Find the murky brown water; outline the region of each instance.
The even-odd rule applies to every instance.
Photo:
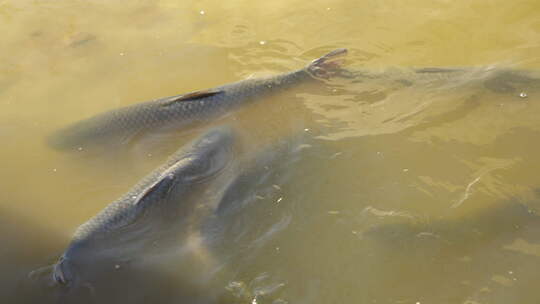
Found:
[[[244,209],[231,222],[227,260],[217,252],[209,253],[225,266],[219,270],[178,265],[138,275],[151,277],[157,289],[151,289],[152,299],[164,303],[192,302],[192,278],[203,270],[220,273],[197,293],[217,295],[218,303],[539,303],[540,235],[539,161],[540,143],[540,82],[531,81],[485,83],[494,74],[478,66],[540,71],[540,4],[536,1],[390,1],[121,1],[22,1],[0,1],[1,46],[0,51],[0,158],[4,160],[0,172],[1,297],[15,303],[44,292],[21,288],[29,271],[52,263],[64,249],[74,229],[126,190],[199,129],[178,141],[157,140],[123,151],[94,155],[58,152],[46,146],[45,137],[60,127],[99,112],[145,100],[211,87],[256,75],[264,75],[296,69],[333,48],[346,47],[350,52],[346,65],[357,77],[331,79],[325,86],[309,87],[255,104],[219,122],[237,126],[253,147],[302,132],[306,146],[295,165],[280,170],[288,179],[277,186],[269,197]],[[465,72],[449,75],[413,74],[411,67],[449,67],[467,67]],[[125,302],[144,301],[145,294],[125,296]]]

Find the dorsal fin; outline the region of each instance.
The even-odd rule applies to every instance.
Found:
[[[165,106],[173,104],[177,102],[190,101],[204,98],[212,96],[218,94],[225,92],[221,90],[210,89],[206,89],[208,90],[203,90],[191,92],[183,95],[171,97],[165,100],[164,99],[163,105]]]

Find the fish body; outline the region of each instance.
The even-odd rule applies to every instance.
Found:
[[[415,68],[388,68],[380,71],[374,70],[342,70],[342,76],[350,79],[354,82],[359,82],[389,86],[397,85],[401,87],[411,87],[411,86],[435,88],[457,88],[464,89],[468,86],[481,87],[496,94],[508,94],[518,96],[522,93],[533,92],[538,92],[540,89],[540,75],[539,71],[514,69],[494,66],[480,66],[476,67],[437,67]]]
[[[95,273],[101,271],[96,265],[109,270],[125,261],[129,261],[170,242],[177,242],[178,232],[189,225],[189,216],[196,208],[197,199],[207,184],[225,168],[231,160],[233,144],[233,136],[229,129],[215,129],[208,132],[174,154],[160,167],[149,174],[124,195],[107,206],[99,213],[77,229],[68,247],[53,270],[53,280],[62,285],[71,285],[86,281]]]
[[[57,132],[49,138],[49,145],[59,149],[81,149],[92,143],[101,141],[125,144],[143,132],[162,129],[171,129],[184,128],[199,122],[205,122],[219,117],[245,104],[261,99],[266,96],[276,93],[313,79],[329,77],[337,65],[335,59],[347,53],[346,49],[338,49],[323,56],[313,61],[305,68],[292,72],[265,78],[252,78],[206,90],[197,91],[185,94],[162,98],[106,112],[76,123]]]
[[[427,221],[410,216],[401,216],[394,218],[385,218],[386,223],[381,223],[370,228],[363,235],[367,237],[390,246],[408,246],[420,248],[420,244],[424,246],[436,244],[448,248],[459,246],[459,251],[462,255],[465,247],[477,248],[483,244],[492,243],[496,240],[506,239],[527,226],[540,224],[540,217],[527,206],[512,201],[495,203],[488,208],[479,210],[467,215],[456,217],[443,218]]]

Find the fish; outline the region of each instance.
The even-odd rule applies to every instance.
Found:
[[[495,94],[504,95],[512,95],[523,98],[532,92],[537,93],[540,89],[540,74],[537,70],[516,69],[505,67],[493,66],[461,67],[435,67],[413,68],[388,68],[381,70],[376,70],[362,69],[360,70],[342,69],[338,71],[340,77],[345,78],[349,78],[353,82],[360,83],[373,84],[378,83],[385,86],[393,86],[397,85],[401,87],[424,86],[431,88],[436,87],[454,89],[463,89],[468,86],[472,86],[482,88]]]
[[[87,285],[104,273],[110,273],[146,255],[158,254],[172,244],[177,243],[182,231],[186,231],[190,225],[189,216],[194,212],[207,184],[217,177],[231,161],[234,149],[235,137],[231,129],[224,127],[210,130],[176,152],[162,165],[143,178],[125,194],[107,206],[96,215],[77,228],[67,248],[53,267],[52,279],[57,285],[67,288],[74,288]]]
[[[229,215],[237,213],[247,205],[257,200],[261,200],[272,196],[276,190],[281,191],[280,185],[284,185],[291,180],[291,175],[294,171],[295,165],[300,161],[303,151],[312,147],[308,144],[302,134],[296,134],[296,135],[283,138],[275,142],[269,143],[250,152],[242,159],[237,161],[236,168],[232,168],[233,174],[227,175],[225,187],[219,193],[221,194],[214,209],[216,216],[220,218],[225,218]]]
[[[227,263],[237,259],[242,260],[249,259],[257,255],[258,250],[262,248],[287,227],[291,220],[289,200],[294,199],[293,195],[285,196],[287,186],[295,179],[303,177],[298,172],[306,151],[313,148],[305,134],[296,133],[264,143],[257,147],[249,149],[236,157],[231,164],[218,178],[211,186],[211,192],[215,194],[200,222],[199,230],[204,240],[204,248],[211,254],[222,269],[227,269]],[[240,269],[237,264],[232,272],[237,274]]]
[[[421,246],[443,247],[446,251],[458,247],[461,251],[466,247],[471,251],[488,243],[492,243],[498,240],[506,240],[514,237],[517,232],[530,226],[540,225],[540,218],[536,212],[525,205],[515,201],[497,202],[488,208],[474,211],[470,214],[458,217],[440,218],[427,221],[420,221],[405,217],[401,217],[393,219],[385,219],[390,223],[382,223],[367,230],[363,236],[394,247],[402,246],[419,248]]]
[[[242,242],[253,243],[249,246],[260,246],[278,231],[271,219],[267,217],[269,222],[253,221],[253,213],[265,212],[274,205],[263,203],[279,199],[280,185],[284,186],[292,177],[293,167],[300,159],[300,153],[308,146],[300,136],[288,137],[250,149],[244,149],[237,135],[228,128],[218,128],[205,134],[177,152],[162,165],[144,178],[125,194],[77,229],[69,245],[53,267],[51,279],[58,291],[59,297],[65,303],[78,303],[83,300],[93,303],[138,303],[149,294],[159,296],[160,301],[167,297],[162,291],[174,298],[213,299],[222,295],[222,288],[236,270],[230,269],[231,258],[241,258],[247,253],[238,244],[238,228],[242,230]],[[285,225],[290,221],[290,216],[284,216],[278,224]],[[170,282],[182,282],[169,291]],[[192,240],[199,242],[195,247],[187,247]],[[183,254],[183,249],[192,250],[187,254]]]
[[[75,123],[53,133],[47,140],[50,146],[59,150],[81,150],[93,145],[106,145],[116,144],[127,145],[139,136],[147,132],[161,130],[176,130],[185,129],[200,123],[204,123],[219,118],[243,105],[263,99],[268,96],[309,81],[329,78],[338,70],[341,63],[340,58],[347,54],[347,50],[342,48],[330,52],[323,56],[314,60],[305,67],[296,71],[274,76],[259,78],[251,78],[209,89],[201,90],[140,103],[106,112]]]

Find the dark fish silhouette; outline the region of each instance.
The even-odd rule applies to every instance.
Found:
[[[54,267],[53,280],[62,285],[81,286],[96,273],[107,271],[113,271],[120,266],[148,253],[159,253],[165,247],[178,241],[179,233],[189,227],[189,215],[194,212],[200,194],[208,182],[227,166],[232,157],[233,135],[228,129],[213,129],[177,152],[163,165],[144,178],[122,197],[110,204],[99,213],[77,229],[67,249]]]
[[[163,128],[172,129],[186,127],[195,123],[208,121],[219,117],[240,106],[316,78],[326,78],[330,76],[338,65],[335,59],[347,53],[347,49],[337,49],[313,61],[304,68],[296,71],[269,77],[248,79],[214,88],[175,96],[162,98],[106,112],[76,123],[57,132],[49,138],[50,145],[59,149],[78,149],[99,141],[110,143],[126,143],[143,131],[159,130]]]

